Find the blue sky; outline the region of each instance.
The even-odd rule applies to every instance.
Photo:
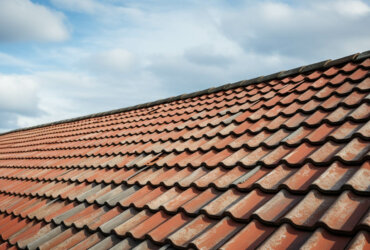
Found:
[[[201,0],[197,1],[149,0],[136,1],[113,0],[102,1],[94,0],[0,0],[0,131],[4,131],[124,107],[203,89],[271,73],[331,58],[337,58],[370,49],[370,1],[352,0],[251,1]]]

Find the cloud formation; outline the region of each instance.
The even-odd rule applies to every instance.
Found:
[[[28,0],[0,0],[0,42],[12,42],[35,41],[39,41],[43,42],[47,41],[55,42],[62,41],[68,38],[69,33],[64,23],[64,16],[61,12],[54,11],[42,5],[34,3]]]
[[[184,56],[189,62],[200,65],[212,67],[226,67],[231,64],[233,60],[231,56],[226,53],[216,52],[212,46],[213,45],[204,45],[200,46],[194,47],[184,50]]]
[[[49,4],[27,0],[0,0],[1,4],[25,6],[24,19],[11,22],[24,24],[31,12],[39,20],[43,19],[43,32],[54,30],[51,26],[62,27],[65,31],[58,39],[44,38],[39,34],[37,39],[20,31],[34,25],[32,20],[25,26],[15,25],[18,37],[7,36],[8,43],[0,43],[0,86],[2,78],[14,84],[28,83],[34,86],[27,91],[32,94],[24,99],[30,104],[15,104],[19,97],[10,93],[0,108],[0,129],[22,127],[128,106],[259,76],[331,58],[336,58],[369,49],[370,31],[367,26],[370,21],[370,5],[367,1],[351,0],[254,1],[250,0],[238,1],[187,1],[185,5],[176,1],[162,0],[154,2],[150,0],[139,1],[51,0]],[[9,41],[60,41],[70,36],[64,43],[24,43],[18,45]],[[5,22],[0,15],[0,37],[4,38]],[[54,22],[46,20],[48,15]],[[10,14],[12,9],[7,7]]]
[[[370,6],[364,2],[355,0],[341,1],[323,1],[313,0],[311,1],[300,1],[295,4],[289,4],[285,2],[271,1],[261,1],[252,5],[248,2],[239,10],[235,10],[228,12],[218,11],[220,19],[219,25],[223,33],[230,39],[237,42],[247,53],[251,51],[263,54],[270,54],[274,53],[296,57],[301,57],[311,61],[321,57],[336,57],[360,51],[367,50],[370,39],[370,33],[366,27],[370,20]]]
[[[93,73],[116,74],[121,74],[126,73],[133,69],[135,65],[135,56],[128,51],[120,48],[116,48],[110,50],[93,53],[88,56],[82,60],[82,65],[85,65],[87,69]]]
[[[18,126],[17,121],[20,116],[34,118],[42,114],[42,110],[40,110],[39,106],[38,86],[36,82],[31,78],[27,76],[15,75],[4,75],[0,74],[0,130],[8,129],[13,128]]]
[[[33,80],[28,77],[22,76],[14,76],[0,75],[1,82],[0,87],[0,110],[6,110],[9,112],[13,112],[25,115],[35,115],[38,110],[37,103],[38,105],[37,84]]]

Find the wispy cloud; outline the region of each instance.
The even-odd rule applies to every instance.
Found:
[[[117,49],[112,49],[91,54],[85,58],[83,58],[81,62],[83,67],[85,65],[88,70],[93,74],[97,73],[108,74],[122,74],[127,73],[134,70],[135,64],[135,56],[127,50],[116,48]]]
[[[359,51],[368,49],[368,45],[370,40],[370,33],[366,27],[370,22],[369,5],[361,1],[321,1],[314,0],[310,1],[299,1],[294,4],[289,4],[285,2],[271,1],[266,2],[262,1],[250,6],[248,2],[239,10],[233,10],[229,12],[217,11],[217,13],[220,17],[219,25],[225,35],[230,39],[237,42],[246,52],[251,51],[263,54],[270,54],[274,53],[299,58],[304,58],[311,61],[324,57],[336,57]]]
[[[100,10],[101,12],[101,9],[106,7],[105,5],[98,2],[99,1],[91,0],[51,0],[51,3],[55,6],[62,9],[70,11],[80,12],[87,13],[95,13],[95,12]]]

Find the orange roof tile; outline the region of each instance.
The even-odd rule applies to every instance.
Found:
[[[370,142],[370,51],[331,61],[327,61],[267,76],[137,106],[9,132],[0,135],[0,249],[22,248],[39,249],[60,248],[91,249],[168,249],[172,248],[227,249],[281,248],[370,249],[370,211]]]

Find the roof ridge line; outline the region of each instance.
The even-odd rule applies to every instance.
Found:
[[[142,108],[146,108],[157,105],[171,102],[184,99],[196,97],[205,94],[209,94],[217,92],[223,90],[229,90],[234,88],[241,87],[245,86],[275,79],[279,79],[299,73],[303,73],[323,68],[328,68],[336,65],[345,63],[353,61],[358,61],[363,60],[370,57],[370,50],[354,54],[333,60],[330,59],[315,63],[291,69],[284,71],[277,72],[266,76],[261,76],[246,80],[242,80],[237,82],[225,84],[218,87],[213,87],[199,91],[195,92],[166,98],[155,101],[145,103],[117,109],[112,110],[104,112],[95,113],[87,115],[42,124],[23,128],[20,128],[1,133],[0,132],[0,136],[2,135],[44,127],[65,123],[68,123],[82,120],[92,118],[115,114],[134,110]]]

